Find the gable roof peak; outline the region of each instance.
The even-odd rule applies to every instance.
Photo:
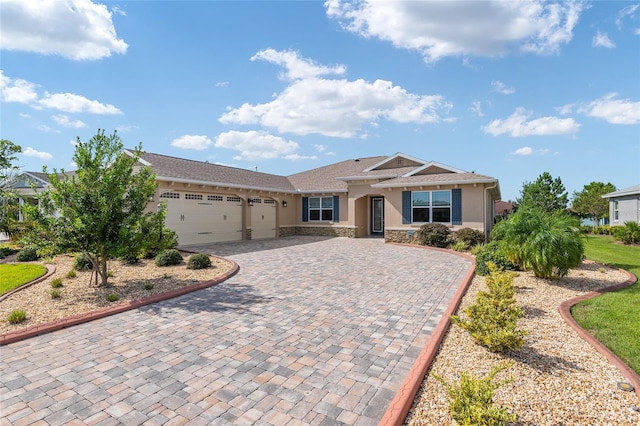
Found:
[[[405,167],[412,165],[418,166],[426,164],[426,161],[400,152],[398,152],[391,156],[386,157],[379,162],[362,171],[369,172],[375,170],[384,166],[392,164],[395,160],[394,168]]]

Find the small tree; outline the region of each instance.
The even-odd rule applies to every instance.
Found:
[[[0,231],[11,237],[14,233],[19,211],[19,203],[17,194],[7,186],[16,175],[18,168],[14,163],[17,159],[16,154],[22,152],[21,147],[6,139],[0,139]]]
[[[609,217],[609,200],[602,198],[602,195],[616,191],[616,187],[612,183],[592,182],[584,186],[583,190],[579,192],[574,192],[573,198],[572,209],[580,216],[592,219],[594,229],[599,224],[600,219]]]
[[[507,219],[496,224],[491,233],[492,238],[498,240],[507,259],[523,270],[532,270],[537,277],[548,279],[553,279],[567,275],[569,269],[581,263],[584,250],[578,220],[561,211],[557,211],[550,213],[540,209],[531,208],[519,210]]]
[[[534,208],[538,208],[547,212],[551,212],[561,210],[566,210],[568,203],[568,194],[560,178],[554,179],[547,171],[539,176],[535,182],[528,182],[524,183],[521,193],[521,197],[516,200],[519,209]]]
[[[144,211],[156,188],[155,177],[148,165],[138,167],[138,159],[141,152],[141,144],[136,149],[133,156],[124,154],[122,142],[115,132],[110,136],[105,135],[104,129],[99,132],[86,143],[78,139],[73,159],[78,168],[74,174],[54,173],[47,174],[52,188],[41,196],[44,205],[48,207],[50,212],[55,211],[58,217],[54,227],[58,244],[65,249],[86,253],[93,266],[96,282],[103,286],[108,286],[108,260],[124,255],[143,242],[138,233],[132,231],[143,228],[143,223],[151,221],[154,213]]]

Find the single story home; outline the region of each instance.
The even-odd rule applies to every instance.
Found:
[[[282,176],[146,152],[140,156],[140,163],[149,166],[155,172],[158,185],[156,195],[149,204],[149,209],[157,209],[161,201],[167,205],[166,225],[177,233],[180,245],[186,245],[302,235],[361,237],[379,236],[390,242],[411,242],[422,224],[432,222],[443,223],[454,231],[467,227],[479,230],[488,236],[494,224],[495,201],[500,199],[500,187],[496,178],[465,171],[432,161],[425,161],[400,153],[393,155],[351,159],[287,176]],[[46,184],[46,175],[27,173]],[[132,151],[125,150],[126,155],[133,155]]]
[[[627,188],[602,195],[602,198],[608,199],[609,204],[610,226],[624,225],[625,222],[632,221],[640,224],[640,184],[638,184]]]

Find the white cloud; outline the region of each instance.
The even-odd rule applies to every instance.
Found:
[[[583,113],[591,117],[601,118],[612,124],[635,124],[640,123],[640,102],[634,102],[627,99],[617,99],[618,93],[610,93],[600,98],[578,108],[578,113]]]
[[[592,42],[592,46],[597,47],[614,48],[615,44],[611,41],[606,33],[602,33],[598,30],[597,33],[593,38]]]
[[[315,144],[314,147],[318,152],[322,152],[326,151],[327,147],[325,145],[319,144]]]
[[[292,161],[309,160],[314,160],[318,158],[318,157],[314,155],[312,156],[304,156],[296,154],[291,154],[283,156],[284,159]]]
[[[49,160],[53,159],[53,156],[49,153],[41,151],[37,151],[31,147],[27,147],[22,153],[23,155],[31,157],[35,157],[44,160]]]
[[[281,66],[286,69],[285,73],[281,74],[281,78],[286,80],[309,79],[325,75],[344,75],[347,69],[342,65],[337,65],[333,67],[329,67],[318,65],[307,59],[300,58],[296,52],[292,51],[277,51],[273,49],[267,49],[259,52],[251,58],[252,61],[259,60],[264,60]]]
[[[40,109],[43,108],[55,109],[70,113],[79,113],[83,112],[95,114],[108,115],[117,115],[122,113],[119,109],[112,105],[108,104],[104,104],[96,100],[90,100],[83,96],[69,93],[59,93],[51,94],[46,91],[44,97],[36,101],[34,108]]]
[[[212,142],[209,137],[202,135],[185,135],[173,140],[171,143],[172,146],[185,149],[201,150],[205,150]]]
[[[244,132],[234,131],[230,131],[218,135],[215,143],[215,147],[235,150],[240,152],[239,156],[234,157],[234,159],[252,161],[262,159],[286,158],[288,156],[294,155],[299,146],[295,141],[287,141],[283,138],[272,135],[266,132],[250,131]]]
[[[504,83],[500,81],[494,81],[491,83],[494,88],[495,91],[502,94],[509,95],[515,93],[515,89],[512,87],[508,86]]]
[[[303,135],[315,133],[327,136],[346,138],[358,136],[363,126],[375,124],[378,120],[383,119],[400,123],[431,123],[441,121],[440,114],[447,114],[452,106],[439,95],[419,95],[408,92],[400,86],[394,86],[390,81],[378,80],[371,83],[361,79],[351,81],[344,79],[322,79],[315,76],[324,73],[338,72],[342,67],[327,68],[317,65],[290,52],[281,52],[269,51],[267,56],[263,51],[255,57],[268,56],[270,61],[280,63],[287,67],[284,75],[292,79],[297,78],[281,93],[277,94],[271,102],[253,105],[246,103],[238,108],[231,108],[218,119],[223,124],[259,124],[265,127],[276,128],[279,132]]]
[[[14,102],[27,104],[37,99],[37,94],[35,91],[35,84],[22,79],[12,79],[4,75],[3,70],[0,70],[0,93],[4,102]]]
[[[215,87],[229,87],[229,84],[231,84],[227,81],[223,81],[221,82],[217,82],[215,83]]]
[[[524,146],[526,147],[522,147],[510,153],[514,155],[528,156],[532,154],[533,153],[533,149],[530,147]]]
[[[105,5],[93,3],[89,0],[2,0],[1,29],[2,49],[58,55],[75,60],[93,60],[111,56],[114,53],[124,54],[128,46],[123,40],[118,38],[112,19],[112,14]]]
[[[580,128],[580,124],[576,123],[572,118],[562,119],[555,117],[543,117],[527,121],[531,115],[522,108],[517,108],[515,112],[505,120],[494,120],[487,125],[482,127],[483,131],[494,136],[505,134],[516,137],[569,134],[578,132]]]
[[[484,115],[483,110],[482,112],[481,102],[479,101],[474,101],[469,109],[471,111],[477,116],[479,117],[483,117]]]
[[[28,119],[31,118],[31,115],[24,113],[18,113],[18,116],[22,118]]]
[[[42,124],[37,126],[37,129],[44,132],[51,133],[61,133],[61,131],[57,129],[54,129],[46,125]]]
[[[104,104],[96,100],[90,100],[83,96],[70,93],[57,93],[51,94],[46,91],[43,97],[39,97],[35,90],[37,84],[21,79],[13,79],[4,75],[0,68],[0,88],[1,100],[4,102],[17,102],[27,104],[35,109],[44,109],[42,108],[55,109],[70,113],[79,113],[83,112],[95,114],[110,115],[123,114],[118,108],[109,104]]]
[[[74,121],[69,118],[68,116],[64,115],[54,115],[50,117],[52,118],[52,120],[56,122],[58,124],[64,127],[71,128],[82,128],[87,126],[85,123],[79,120]]]
[[[139,126],[130,125],[119,125],[115,128],[117,132],[129,132],[139,128],[137,127]]]
[[[639,3],[634,5],[631,5],[624,8],[619,11],[615,22],[618,29],[623,30],[623,20],[628,18],[633,19],[636,17],[636,12],[640,7]],[[636,29],[636,34],[637,34],[640,29]]]
[[[422,1],[384,2],[365,0],[358,2],[342,0],[326,0],[325,4],[327,16],[339,20],[345,29],[366,38],[376,38],[390,42],[396,47],[420,52],[428,63],[449,56],[496,56],[518,51],[546,54],[556,53],[562,45],[568,43],[573,37],[572,32],[583,9],[587,7],[583,2],[549,2],[541,0],[522,2],[502,1]]]

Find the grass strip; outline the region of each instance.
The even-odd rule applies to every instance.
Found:
[[[44,266],[33,264],[0,264],[0,295],[3,294],[44,275],[47,270]]]

